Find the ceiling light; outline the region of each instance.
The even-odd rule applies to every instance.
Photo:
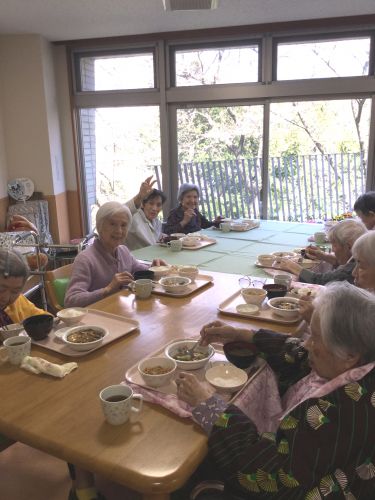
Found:
[[[217,8],[218,4],[218,0],[163,0],[164,10],[169,11],[175,11],[204,10],[212,10]]]

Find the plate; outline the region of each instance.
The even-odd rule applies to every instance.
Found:
[[[28,178],[17,178],[8,182],[8,186],[7,188],[9,196],[18,201],[26,201],[31,197],[34,192],[34,183]]]

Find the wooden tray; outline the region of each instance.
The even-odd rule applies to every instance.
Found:
[[[59,324],[58,327],[54,328],[46,339],[39,341],[32,340],[33,345],[34,344],[70,357],[81,357],[89,354],[95,351],[117,339],[131,332],[139,327],[139,322],[128,318],[92,309],[88,309],[88,312],[81,322],[72,326],[89,325],[96,325],[107,329],[109,333],[103,340],[103,342],[97,347],[89,351],[75,351],[65,344],[60,338],[55,335],[55,332],[60,332],[69,328],[63,324]]]
[[[176,294],[178,293],[173,293],[167,292],[163,289],[161,285],[155,284],[152,292],[153,294],[162,295],[179,298],[188,296],[204,287],[208,285],[213,281],[213,277],[208,275],[202,274],[198,274],[195,280],[195,282],[188,285],[187,290],[182,293]]]
[[[240,304],[244,304],[245,302],[241,295],[241,290],[239,290],[224,301],[219,305],[218,310],[224,314],[235,316],[243,318],[248,318],[266,321],[281,324],[294,324],[298,323],[302,321],[302,317],[298,317],[295,319],[286,319],[279,316],[275,315],[267,305],[267,299],[260,308],[259,312],[255,314],[246,314],[237,312],[236,306]]]
[[[162,347],[150,354],[128,369],[125,375],[127,381],[157,392],[165,394],[172,394],[177,395],[177,387],[174,380],[163,386],[157,388],[148,386],[143,380],[138,370],[138,363],[151,357],[165,357],[164,351],[167,346],[177,341],[190,340],[198,340],[197,336],[195,338],[183,339],[173,339]],[[228,363],[223,351],[223,345],[214,343],[210,344],[215,348],[215,353],[204,368],[190,371],[200,380],[209,385],[205,378],[205,371],[218,363]],[[246,370],[249,376],[248,380],[240,390],[231,399],[231,395],[225,392],[219,392],[222,398],[223,394],[227,394],[227,400],[233,401],[243,390],[248,384],[252,380],[260,373],[267,363],[261,358],[257,358],[255,362]],[[176,373],[176,377],[182,371],[184,370],[177,368]]]
[[[183,245],[182,248],[182,250],[199,250],[206,247],[213,245],[217,243],[217,240],[215,239],[211,239],[209,240],[202,240],[198,241],[196,245],[192,246],[187,246]],[[165,243],[159,243],[160,246],[168,247],[169,246]]]

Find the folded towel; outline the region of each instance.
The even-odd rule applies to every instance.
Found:
[[[42,373],[50,375],[55,377],[62,378],[73,370],[77,368],[78,364],[74,362],[68,363],[61,365],[55,364],[41,358],[37,357],[26,356],[23,360],[21,366],[24,369],[36,374]]]

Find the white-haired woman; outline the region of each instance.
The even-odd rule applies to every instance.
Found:
[[[100,207],[96,216],[96,226],[98,237],[91,246],[78,255],[74,261],[71,279],[65,297],[65,306],[69,307],[76,306],[84,307],[105,297],[117,291],[123,286],[132,281],[134,272],[147,269],[149,266],[140,262],[132,256],[127,247],[123,244],[132,221],[132,217],[128,207],[118,202],[107,202]],[[165,262],[156,258],[151,265],[159,265]]]
[[[375,337],[372,330],[375,320],[375,298],[373,294],[345,282],[330,284],[316,299],[311,325],[312,334],[304,345],[297,339],[265,330],[253,331],[235,328],[218,321],[205,326],[201,333],[204,342],[243,340],[252,341],[278,375],[281,411],[267,420],[268,433],[259,434],[255,424],[234,404],[229,405],[211,392],[193,374],[183,373],[177,381],[179,397],[193,406],[193,418],[209,435],[209,455],[225,485],[223,498],[240,500],[261,498],[284,499],[289,498],[314,499],[329,498],[331,492],[335,498],[366,499],[375,498],[375,426],[370,424],[375,420]]]
[[[320,250],[311,249],[309,254],[309,248],[306,249],[307,256],[327,261],[334,266],[334,270],[323,273],[320,273],[304,268],[296,262],[289,259],[282,259],[281,265],[282,269],[286,270],[298,276],[299,281],[307,283],[313,283],[323,285],[333,281],[348,281],[353,283],[353,278],[352,274],[355,264],[352,254],[352,248],[356,240],[361,236],[366,233],[367,229],[362,222],[354,220],[344,220],[331,228],[328,234],[328,239],[332,246],[333,254],[326,254]]]
[[[170,211],[164,230],[165,234],[180,233],[193,233],[220,223],[221,217],[216,218],[214,221],[210,221],[198,211],[200,193],[200,189],[196,184],[185,183],[180,186],[177,197],[179,204],[178,206]]]
[[[355,266],[352,273],[354,280],[354,284],[359,287],[375,292],[375,231],[369,231],[356,240],[353,246],[352,251],[353,257],[355,261]]]

